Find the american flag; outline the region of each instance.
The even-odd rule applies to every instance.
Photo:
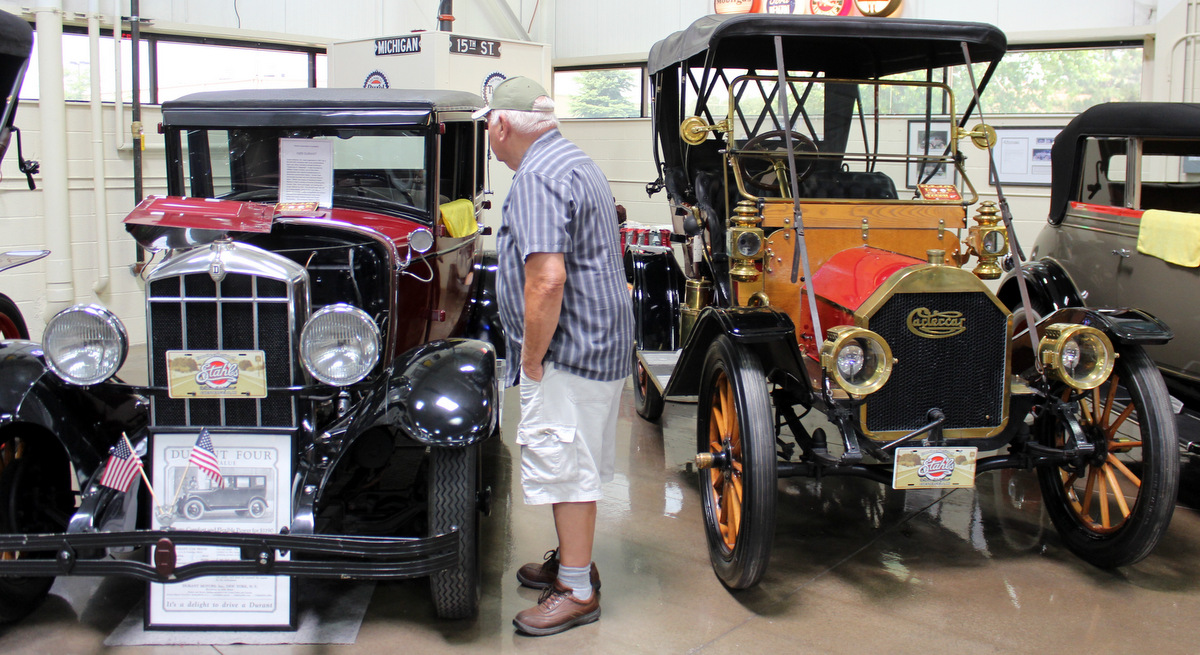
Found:
[[[100,482],[102,486],[112,488],[122,492],[127,492],[133,479],[137,477],[142,466],[140,460],[130,449],[124,437],[112,450]]]
[[[194,464],[216,484],[220,485],[222,481],[222,476],[219,465],[211,439],[207,430],[202,429],[190,454],[189,463]]]

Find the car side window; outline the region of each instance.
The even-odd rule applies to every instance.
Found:
[[[1085,142],[1081,168],[1082,178],[1079,183],[1077,200],[1088,204],[1119,207],[1126,207],[1127,138],[1104,138],[1088,137]]]

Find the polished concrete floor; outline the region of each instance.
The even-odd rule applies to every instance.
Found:
[[[687,465],[694,452],[695,405],[669,404],[659,425],[644,422],[633,412],[628,388],[619,427],[617,476],[601,504],[595,558],[604,581],[601,621],[556,636],[531,638],[513,633],[512,615],[536,601],[536,592],[518,587],[514,571],[555,544],[549,509],[523,505],[513,475],[516,393],[507,394],[504,441],[493,445],[495,504],[483,532],[484,598],[476,621],[436,621],[424,581],[378,584],[354,645],[136,647],[105,649],[102,641],[142,598],[144,586],[129,580],[77,579],[59,586],[46,602],[21,623],[0,629],[0,652],[49,654],[107,652],[194,654],[446,652],[583,653],[722,653],[751,648],[751,652],[856,653],[1170,652],[1194,652],[1200,603],[1200,515],[1182,505],[1158,550],[1138,565],[1111,572],[1090,567],[1066,551],[1045,516],[1032,474],[982,473],[975,490],[898,492],[858,479],[781,480],[777,532],[771,564],[762,582],[754,589],[731,593],[712,575],[701,526],[696,475]],[[1188,469],[1181,501],[1197,508],[1200,477]]]

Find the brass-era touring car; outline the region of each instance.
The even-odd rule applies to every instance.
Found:
[[[779,477],[857,475],[902,489],[973,486],[975,474],[1003,468],[1036,468],[1049,512],[1067,547],[1096,566],[1113,567],[1139,561],[1153,549],[1170,521],[1178,483],[1174,430],[1163,381],[1142,348],[1171,338],[1167,327],[1142,311],[1073,307],[1050,313],[1031,327],[1014,321],[1014,314],[981,280],[1000,276],[997,259],[1009,252],[1010,226],[1006,203],[978,202],[958,145],[968,139],[983,149],[995,144],[994,129],[966,124],[1006,48],[1005,35],[990,25],[935,21],[803,16],[707,16],[656,44],[648,56],[654,91],[654,150],[661,176],[648,190],[667,190],[680,258],[666,245],[633,245],[627,252],[636,318],[635,395],[640,416],[655,421],[666,399],[698,398],[697,457],[703,516],[713,568],[727,587],[754,586],[767,566],[773,537]],[[832,434],[800,420],[814,410],[828,420]],[[955,98],[952,75],[974,88],[967,99]]]

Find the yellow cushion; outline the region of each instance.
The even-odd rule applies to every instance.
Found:
[[[1200,267],[1200,218],[1198,214],[1151,209],[1144,212],[1140,224],[1137,245],[1138,252],[1159,258],[1171,263],[1188,267]]]
[[[450,236],[456,238],[464,237],[477,232],[478,226],[475,216],[473,202],[468,199],[460,199],[440,205],[441,218]]]

